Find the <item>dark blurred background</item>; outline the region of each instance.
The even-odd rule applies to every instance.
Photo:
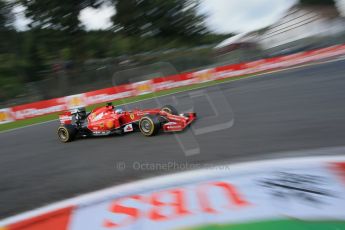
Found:
[[[0,108],[108,87],[112,86],[112,77],[121,78],[118,82],[125,83],[128,79],[144,73],[147,76],[157,77],[156,71],[164,75],[196,70],[212,66],[229,64],[294,53],[301,51],[325,47],[345,42],[345,21],[333,0],[302,0],[286,10],[276,22],[269,26],[248,32],[235,34],[215,32],[205,25],[209,16],[199,10],[200,0],[80,0],[70,1],[48,0],[0,0]],[[111,18],[112,26],[102,30],[87,30],[80,21],[80,12],[87,8],[98,8],[106,5],[112,5],[116,12]],[[30,21],[25,29],[19,30],[14,26],[15,10],[22,6],[25,15]]]

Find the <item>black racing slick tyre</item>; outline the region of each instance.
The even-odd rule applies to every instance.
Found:
[[[64,143],[70,142],[74,140],[77,134],[77,129],[72,125],[61,125],[58,129],[57,133],[58,133],[59,140]]]
[[[178,112],[176,108],[170,105],[166,105],[162,107],[161,110],[162,111],[166,112],[173,115],[178,115]]]
[[[152,136],[156,135],[159,131],[161,127],[161,123],[159,119],[159,116],[153,115],[147,115],[143,117],[142,117],[139,123],[139,128],[142,134],[146,136]]]

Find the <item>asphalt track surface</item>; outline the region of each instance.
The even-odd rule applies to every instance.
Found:
[[[122,183],[160,174],[165,174],[185,169],[186,162],[190,164],[218,163],[283,157],[279,152],[337,146],[345,146],[345,60],[330,63],[300,68],[232,82],[204,89],[159,98],[159,103],[163,104],[167,103],[174,104],[181,110],[192,108],[198,113],[199,118],[188,131],[178,135],[170,134],[161,134],[155,137],[148,138],[136,133],[120,136],[82,139],[65,145],[58,141],[56,133],[58,121],[42,124],[0,134],[0,217],[4,217],[77,195]],[[147,108],[157,106],[157,100],[151,100],[129,105],[131,107]],[[166,169],[166,165],[173,166],[173,168]],[[162,163],[160,169],[158,163]],[[153,168],[152,164],[158,165]]]

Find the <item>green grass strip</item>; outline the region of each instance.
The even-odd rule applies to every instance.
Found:
[[[239,224],[217,225],[212,225],[202,226],[193,228],[183,229],[186,230],[228,230],[226,229],[235,230],[332,230],[330,229],[339,230],[345,230],[345,221],[305,221],[293,219],[288,220],[271,220],[259,222],[255,222]]]
[[[253,74],[247,75],[218,80],[186,86],[184,86],[172,89],[164,90],[157,92],[128,98],[122,99],[117,100],[112,103],[115,105],[121,105],[131,103],[162,96],[191,90],[213,86],[219,84],[236,80],[253,76]],[[58,119],[58,113],[54,113],[52,114],[44,115],[28,119],[16,121],[0,125],[0,132],[9,130],[23,127],[35,124],[41,123]],[[99,104],[91,105],[87,107],[88,111],[105,104],[103,102]]]

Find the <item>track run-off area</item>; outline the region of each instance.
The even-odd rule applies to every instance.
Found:
[[[118,184],[163,174],[214,164],[284,157],[284,152],[311,149],[345,146],[345,60],[332,62],[287,70],[239,80],[210,87],[144,101],[128,105],[123,109],[156,107],[165,104],[172,104],[179,110],[194,110],[198,115],[198,120],[185,132],[178,134],[162,134],[149,138],[145,137],[139,132],[121,136],[80,139],[67,144],[60,143],[57,137],[56,130],[59,124],[55,121],[6,132],[0,133],[0,217],[2,218],[57,201]]]

